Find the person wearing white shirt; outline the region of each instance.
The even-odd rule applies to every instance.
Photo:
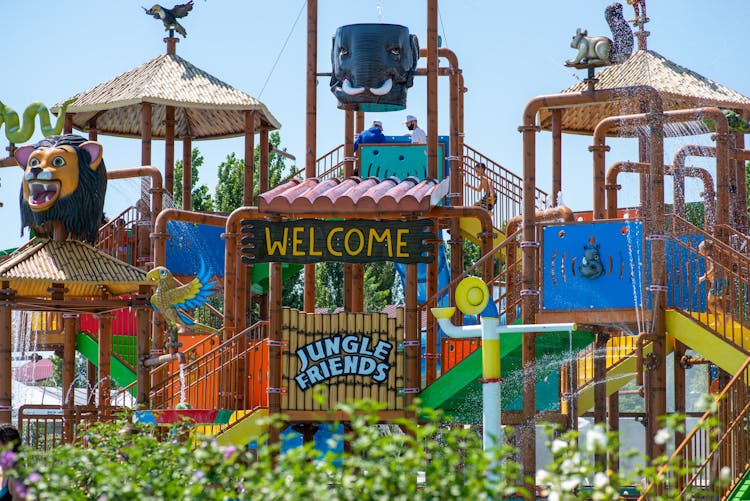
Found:
[[[407,115],[404,123],[410,132],[409,132],[404,135],[411,136],[411,144],[427,144],[427,137],[425,131],[418,126],[416,117],[412,115]]]

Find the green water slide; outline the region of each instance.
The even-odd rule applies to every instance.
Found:
[[[726,501],[737,501],[750,500],[750,470],[745,472],[742,478],[726,499]]]
[[[110,361],[111,367],[111,377],[120,387],[125,387],[136,381],[136,375],[131,368],[136,366],[135,354],[136,352],[135,348],[136,336],[113,336],[113,347]],[[85,332],[82,332],[77,334],[76,343],[76,348],[89,362],[99,367],[98,342]],[[135,395],[135,386],[130,393]]]
[[[252,266],[252,290],[253,294],[264,294],[268,292],[269,284],[269,278],[270,268],[268,263],[259,263]],[[295,275],[301,270],[303,269],[303,265],[296,264],[282,263],[282,282]]]
[[[482,376],[482,349],[479,348],[424,390],[418,395],[424,407],[444,410],[447,417],[454,421],[464,423],[482,423],[482,390],[479,380]],[[594,333],[586,331],[540,333],[536,337],[536,346],[537,410],[558,410],[560,405],[559,384],[559,373],[561,365],[594,340]],[[523,383],[521,346],[523,333],[501,333],[502,408],[508,410],[520,410],[522,406],[522,391]]]

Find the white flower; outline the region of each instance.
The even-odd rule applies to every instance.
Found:
[[[606,451],[608,439],[603,426],[597,424],[596,426],[587,431],[585,439],[585,448],[588,453],[601,453]]]
[[[545,485],[549,479],[550,478],[550,474],[547,470],[541,469],[537,471],[536,476],[536,484],[539,485]]]
[[[657,432],[654,438],[654,442],[659,445],[664,445],[672,438],[672,434],[671,430],[664,428],[660,428]]]
[[[574,476],[569,478],[562,481],[561,483],[561,487],[564,491],[571,492],[581,484],[581,480],[579,476]]]
[[[558,492],[553,492],[550,492],[548,496],[548,501],[560,501],[560,496]]]
[[[603,472],[597,472],[594,476],[593,483],[595,488],[601,489],[609,485],[609,477]]]
[[[731,471],[730,467],[726,466],[722,467],[719,473],[719,479],[722,484],[728,484],[731,480]]]
[[[554,456],[569,446],[568,442],[565,441],[560,439],[554,439],[551,445],[551,451]]]
[[[562,474],[567,475],[577,471],[576,465],[570,458],[563,460],[560,465],[560,470]]]

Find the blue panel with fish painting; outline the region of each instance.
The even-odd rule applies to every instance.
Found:
[[[541,306],[543,310],[567,310],[613,308],[632,308],[643,304],[643,290],[644,270],[642,264],[647,260],[644,252],[642,223],[638,221],[620,220],[584,223],[551,224],[543,228],[542,265],[542,291]]]

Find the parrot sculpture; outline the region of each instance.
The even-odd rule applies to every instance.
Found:
[[[150,9],[143,8],[146,14],[152,16],[156,19],[160,19],[163,23],[165,27],[165,31],[168,30],[173,29],[184,37],[187,36],[185,28],[176,19],[186,17],[193,7],[193,1],[191,0],[184,4],[175,5],[172,9],[168,9],[158,4],[153,5]]]
[[[161,314],[168,323],[171,330],[175,331],[180,325],[191,332],[216,333],[216,329],[196,322],[186,314],[186,309],[194,309],[206,303],[209,296],[215,292],[213,283],[210,279],[210,274],[206,268],[205,263],[201,262],[201,267],[197,276],[189,284],[182,285],[167,268],[159,266],[149,271],[146,276],[149,280],[156,282],[156,289],[151,298],[151,304],[154,309]]]

